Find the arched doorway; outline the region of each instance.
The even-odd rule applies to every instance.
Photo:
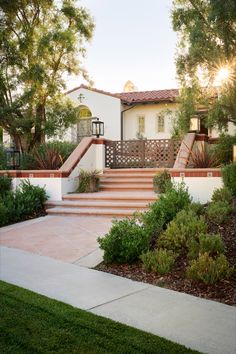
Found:
[[[81,141],[83,137],[87,137],[92,135],[92,114],[90,110],[87,106],[83,105],[82,105],[78,107],[79,111],[78,115],[77,132],[77,142],[79,142]]]

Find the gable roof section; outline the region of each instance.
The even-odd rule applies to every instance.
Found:
[[[121,98],[117,95],[119,94],[114,94],[110,92],[106,91],[105,91],[98,89],[88,86],[87,86],[83,84],[81,84],[81,85],[70,90],[65,93],[66,94],[72,93],[73,92],[77,90],[83,88],[81,89],[86,89],[91,91],[99,93],[110,96],[117,98]]]
[[[122,103],[127,104],[137,103],[166,102],[174,102],[176,98],[177,98],[179,94],[179,90],[177,89],[156,90],[148,91],[127,92],[117,93],[113,93],[101,90],[87,86],[83,84],[80,85],[80,86],[66,92],[66,94],[68,94],[82,88],[99,93],[121,99]]]
[[[164,90],[154,90],[150,91],[130,92],[120,93],[118,94],[122,101],[125,102],[129,103],[150,102],[160,102],[167,101],[171,102],[175,100],[178,96],[179,94],[179,90],[177,89],[168,89]]]

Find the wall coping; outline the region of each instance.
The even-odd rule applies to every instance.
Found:
[[[186,168],[189,158],[196,136],[196,133],[187,133],[184,137],[182,141],[174,164],[174,168],[177,169],[182,168]]]
[[[102,138],[89,137],[85,137],[75,149],[64,163],[59,170],[4,170],[0,171],[0,176],[6,175],[15,178],[64,178],[68,177],[76,166],[80,161],[91,146],[92,145],[105,145],[108,139]],[[166,168],[170,173],[172,177],[221,177],[221,168],[187,168],[180,163],[176,163],[173,168]],[[188,147],[192,145],[196,134],[188,134],[185,138],[185,143],[183,147],[185,154],[188,152],[186,148],[186,141]],[[156,172],[165,170],[163,168],[153,168]],[[179,159],[183,158],[182,157],[179,150]]]
[[[190,168],[180,169],[172,168],[174,169],[169,169],[169,171],[171,175],[171,177],[183,177],[181,178],[188,177],[222,177],[221,168]]]
[[[74,150],[71,154],[58,171],[65,174],[69,175],[80,161],[85,154],[87,152],[91,145],[105,145],[106,141],[108,141],[107,139],[103,138],[85,137]]]
[[[17,178],[65,178],[69,176],[75,167],[80,161],[92,144],[93,145],[104,145],[108,139],[91,137],[85,137],[78,145],[71,154],[61,167],[57,170],[0,170],[0,176],[6,175],[10,177]]]
[[[57,170],[2,170],[0,172],[0,176],[6,175],[13,178],[59,178],[68,177],[69,173]],[[181,178],[188,177],[221,177],[221,168],[185,168],[187,169],[165,168],[168,170],[172,177],[183,177]],[[164,168],[153,168],[156,172],[160,171],[160,172],[164,170]]]

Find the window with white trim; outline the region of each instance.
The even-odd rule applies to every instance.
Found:
[[[157,133],[161,133],[165,131],[165,123],[164,116],[162,115],[157,115],[156,120],[156,124],[157,128],[156,129]]]
[[[144,115],[140,115],[139,117],[138,115],[138,133],[141,134],[145,133],[145,117]]]

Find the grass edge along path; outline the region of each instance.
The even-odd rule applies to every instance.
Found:
[[[144,353],[167,354],[197,354],[198,352],[177,344],[165,339],[139,330],[73,307],[63,303],[10,284],[0,281],[0,296],[1,300],[0,313],[0,331],[1,335],[0,344],[0,352],[5,354],[9,353],[13,354],[60,353],[99,354],[133,354]]]

